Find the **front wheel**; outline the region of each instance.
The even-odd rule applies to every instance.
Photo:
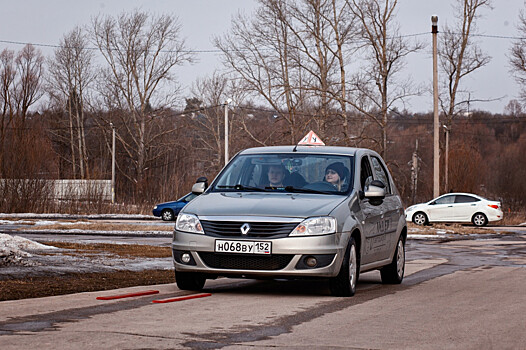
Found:
[[[339,274],[337,276],[330,279],[330,288],[332,295],[336,296],[347,297],[353,296],[355,294],[359,271],[359,266],[356,245],[354,238],[351,238],[341,266]]]
[[[185,272],[181,272],[175,271],[175,277],[178,289],[184,290],[199,291],[203,289],[206,279],[203,275],[199,273]]]
[[[412,220],[413,222],[414,223],[418,225],[427,225],[428,223],[428,219],[426,214],[422,212],[418,212],[416,213],[415,213]]]
[[[477,213],[473,215],[472,219],[472,223],[476,226],[481,227],[487,225],[488,221],[486,216],[482,213]]]
[[[399,237],[395,254],[391,263],[380,270],[382,283],[387,284],[400,284],[403,280],[405,268],[405,242],[402,236]]]
[[[172,210],[170,209],[164,209],[161,214],[161,217],[163,221],[173,221],[174,219],[174,214]]]

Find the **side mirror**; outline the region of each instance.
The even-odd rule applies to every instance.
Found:
[[[192,187],[192,191],[191,192],[197,195],[199,195],[203,193],[206,189],[208,186],[208,181],[206,177],[199,177],[196,182]]]
[[[382,182],[378,180],[375,180],[371,182],[371,183],[366,189],[364,193],[364,197],[366,198],[375,199],[381,199],[385,198],[385,186]]]

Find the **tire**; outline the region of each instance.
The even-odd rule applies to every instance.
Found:
[[[385,284],[400,284],[403,280],[405,269],[405,242],[402,236],[400,236],[397,245],[393,259],[391,263],[380,270],[382,283]]]
[[[423,226],[428,225],[429,221],[427,216],[425,213],[421,212],[418,212],[414,214],[412,220],[416,225],[421,225]]]
[[[354,295],[356,291],[356,286],[359,275],[359,257],[358,259],[356,244],[354,238],[351,238],[345,254],[339,274],[337,276],[330,279],[329,284],[332,296],[349,297]]]
[[[174,214],[172,210],[170,209],[164,209],[161,213],[161,217],[163,221],[173,221],[174,219]]]
[[[488,221],[487,217],[482,213],[475,213],[472,218],[472,223],[476,226],[480,227],[485,226],[487,225]]]
[[[198,291],[202,290],[206,282],[206,278],[202,274],[189,272],[181,272],[175,271],[175,276],[177,287],[182,290]]]

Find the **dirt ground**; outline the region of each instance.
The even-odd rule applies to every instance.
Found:
[[[173,270],[146,270],[138,271],[121,270],[117,271],[86,273],[77,273],[73,272],[39,275],[35,276],[19,275],[9,276],[9,279],[0,279],[0,301],[50,296],[82,292],[106,290],[134,286],[162,284],[175,282]],[[82,244],[58,242],[45,242],[45,244],[61,248],[61,254],[73,256],[96,256],[103,255],[118,258],[166,258],[171,257],[170,247],[160,247],[140,245],[106,244]]]

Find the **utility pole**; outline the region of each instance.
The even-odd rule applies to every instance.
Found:
[[[232,101],[230,98],[226,100],[224,107],[224,119],[225,117],[224,124],[224,135],[225,159],[225,166],[226,166],[229,160],[229,153],[228,146],[229,142],[228,127],[228,111],[229,105]]]
[[[433,188],[433,194],[434,198],[438,197],[440,193],[439,184],[439,125],[438,102],[438,62],[437,45],[438,23],[438,16],[434,15],[431,17],[432,25],[433,56],[433,99],[434,105],[433,109],[434,113],[434,133],[433,131],[434,139],[434,165]]]
[[[115,203],[115,151],[116,145],[115,147],[116,136],[116,132],[115,127],[112,122],[110,125],[112,129],[112,165],[111,186],[111,200],[112,204]]]
[[[412,189],[412,204],[414,204],[416,200],[417,189],[418,179],[418,139],[416,139],[415,142],[415,151],[413,152],[412,161],[411,171]]]
[[[450,129],[446,126],[448,125],[442,125],[445,130],[445,143],[446,141],[445,150],[445,185],[444,190],[445,192],[449,192],[448,178],[448,167],[449,147],[449,135]]]

